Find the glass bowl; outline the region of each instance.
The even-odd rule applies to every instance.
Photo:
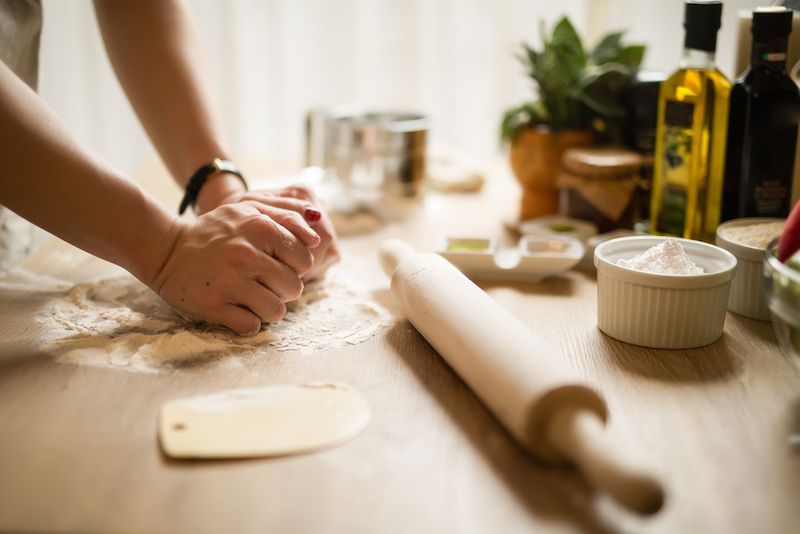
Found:
[[[779,261],[777,254],[778,239],[774,239],[766,248],[763,263],[764,289],[766,302],[771,313],[773,328],[780,345],[785,354],[791,358],[796,366],[800,370],[800,270],[794,269]]]

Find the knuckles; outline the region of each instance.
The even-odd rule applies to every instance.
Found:
[[[294,211],[289,211],[282,215],[289,223],[296,227],[301,227],[305,226],[305,219],[298,213]]]
[[[250,265],[259,261],[261,254],[252,244],[242,240],[237,240],[228,244],[227,249],[227,253],[229,256],[229,260],[234,265],[241,266]]]

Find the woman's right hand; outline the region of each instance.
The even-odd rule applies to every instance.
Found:
[[[176,219],[161,267],[147,284],[173,307],[192,316],[226,326],[241,335],[253,335],[259,331],[263,322],[275,322],[283,318],[286,311],[285,303],[299,297],[303,289],[302,277],[313,267],[312,249],[319,245],[320,237],[297,212],[251,201],[223,205],[191,221]]]

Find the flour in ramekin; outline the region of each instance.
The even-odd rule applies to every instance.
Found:
[[[626,268],[650,273],[680,275],[692,275],[705,273],[703,268],[694,263],[678,240],[669,238],[631,259],[618,259],[616,264]]]

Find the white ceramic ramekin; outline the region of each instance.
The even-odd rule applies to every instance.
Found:
[[[742,218],[732,220],[722,224],[717,228],[716,239],[717,245],[731,252],[738,260],[736,274],[731,284],[731,290],[728,305],[729,310],[741,315],[751,318],[766,321],[770,320],[770,313],[767,307],[764,294],[762,269],[765,249],[749,246],[724,237],[725,230],[735,227],[767,223],[784,222],[784,219],[774,218]]]
[[[730,283],[735,271],[737,260],[731,253],[713,245],[693,240],[677,239],[694,262],[706,271],[698,275],[672,275],[643,272],[616,265],[617,259],[631,259],[668,238],[657,236],[636,236],[613,239],[600,244],[595,250],[594,262],[598,273],[598,327],[606,334],[620,341],[652,348],[679,349],[698,347],[712,343],[721,336],[725,319]]]

